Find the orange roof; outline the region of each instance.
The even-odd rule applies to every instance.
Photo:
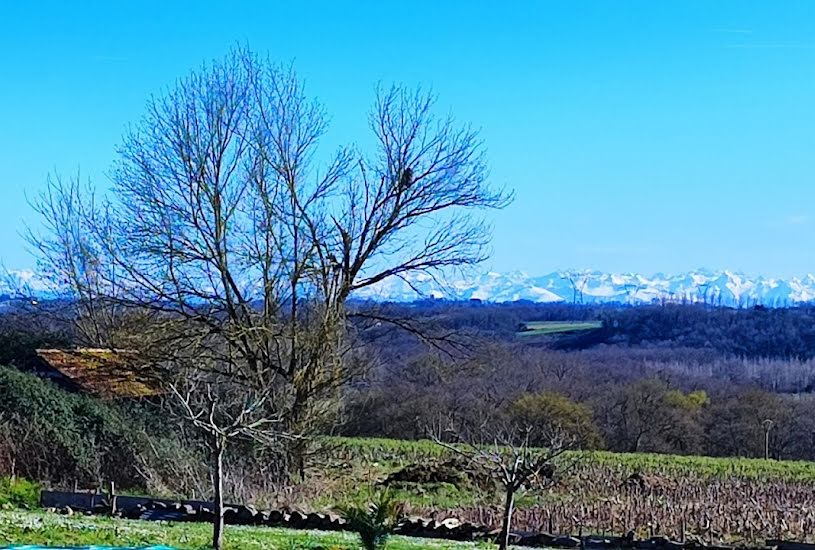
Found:
[[[50,366],[66,377],[81,390],[105,398],[131,398],[151,396],[162,393],[160,381],[147,365],[139,365],[136,351],[122,350],[80,348],[72,350],[46,349],[37,350],[37,354]]]

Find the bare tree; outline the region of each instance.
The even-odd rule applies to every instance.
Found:
[[[567,448],[567,440],[559,436],[553,437],[549,445],[544,448],[532,446],[530,438],[532,430],[515,426],[505,426],[494,421],[491,425],[483,424],[480,429],[467,435],[453,427],[448,428],[446,435],[454,444],[449,443],[436,436],[430,436],[438,444],[471,463],[502,485],[504,493],[504,503],[502,513],[502,522],[498,539],[499,549],[504,550],[508,548],[511,540],[512,518],[515,508],[515,500],[519,491],[531,487],[544,488],[555,480],[556,468],[566,469],[563,454]]]
[[[289,457],[301,456],[307,437],[331,424],[336,414],[340,387],[356,373],[354,333],[344,304],[354,292],[394,276],[408,280],[417,272],[440,276],[447,270],[473,265],[486,257],[490,229],[476,213],[481,209],[503,207],[511,197],[488,186],[484,150],[476,132],[433,114],[434,96],[397,87],[379,91],[369,122],[377,144],[365,154],[345,147],[318,165],[318,144],[328,125],[321,106],[307,97],[293,69],[272,64],[244,50],[235,50],[223,59],[189,75],[168,92],[149,101],[145,116],[125,137],[111,175],[111,195],[100,201],[73,180],[53,179],[35,206],[46,221],[46,232],[29,236],[40,254],[41,268],[60,291],[69,291],[79,307],[74,311],[89,344],[136,349],[168,384],[182,414],[207,435],[212,447],[216,501],[219,497],[223,450],[231,438],[248,437],[285,446]],[[214,547],[220,547],[221,531],[216,520]]]
[[[284,431],[279,427],[283,420],[279,411],[266,405],[267,400],[273,399],[273,392],[263,388],[258,391],[257,385],[245,385],[206,373],[198,365],[185,371],[195,378],[185,380],[183,386],[172,383],[170,388],[187,420],[205,434],[211,454],[211,471],[213,486],[213,546],[221,547],[223,539],[224,513],[224,459],[228,444],[238,439],[250,439],[269,445],[279,444]]]

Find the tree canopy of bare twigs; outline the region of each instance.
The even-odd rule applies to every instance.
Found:
[[[186,418],[212,438],[215,457],[231,437],[298,441],[331,422],[339,387],[352,376],[360,362],[344,304],[354,292],[390,277],[407,277],[418,272],[439,276],[446,270],[475,264],[486,257],[490,231],[476,211],[507,205],[509,195],[488,185],[484,149],[476,131],[435,114],[433,95],[396,86],[378,89],[369,120],[376,144],[367,152],[348,147],[329,155],[317,148],[328,127],[322,106],[308,97],[294,69],[273,64],[244,49],[236,49],[224,58],[191,73],[166,92],[150,98],[144,117],[126,133],[110,174],[110,193],[102,197],[76,180],[54,177],[34,205],[45,221],[45,230],[29,237],[40,256],[40,268],[57,288],[73,297],[76,324],[88,345],[135,349],[163,377]]]
[[[515,425],[494,421],[482,425],[480,429],[463,431],[452,425],[447,428],[445,437],[455,443],[450,443],[431,433],[431,439],[451,452],[465,459],[487,473],[500,484],[504,491],[504,502],[501,529],[497,541],[501,550],[508,548],[511,540],[512,521],[517,493],[523,489],[532,487],[543,488],[552,483],[559,469],[564,470],[568,467],[563,460],[563,454],[570,446],[570,439],[560,434],[553,434],[545,448],[532,445],[532,427]]]

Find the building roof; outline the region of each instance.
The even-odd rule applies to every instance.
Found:
[[[81,348],[72,350],[54,349],[39,349],[36,354],[52,368],[57,371],[81,391],[105,398],[134,398],[152,396],[163,393],[159,378],[148,366],[139,364],[137,352],[128,350],[97,349],[91,348]]]

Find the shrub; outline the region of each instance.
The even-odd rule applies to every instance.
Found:
[[[380,550],[384,549],[388,539],[393,530],[401,519],[401,507],[391,496],[387,491],[382,491],[375,501],[367,505],[352,505],[340,508],[340,512],[349,525],[351,529],[359,535],[363,546],[367,550]]]
[[[90,396],[67,392],[40,378],[5,367],[0,368],[0,473],[56,484],[99,484],[112,480],[123,488],[138,486],[143,481],[136,468],[139,463],[138,456],[145,445],[146,434],[138,418],[134,418],[121,404],[101,401]]]
[[[0,507],[4,507],[9,506],[17,508],[34,508],[38,507],[40,494],[40,485],[29,480],[18,478],[6,477],[0,478]]]
[[[595,449],[602,448],[603,444],[600,434],[592,419],[592,411],[587,406],[573,401],[562,395],[552,392],[545,392],[538,394],[524,394],[509,406],[509,414],[512,422],[522,428],[530,427],[531,431],[531,441],[532,445],[545,446],[558,437],[564,437],[575,447],[583,449]]]

